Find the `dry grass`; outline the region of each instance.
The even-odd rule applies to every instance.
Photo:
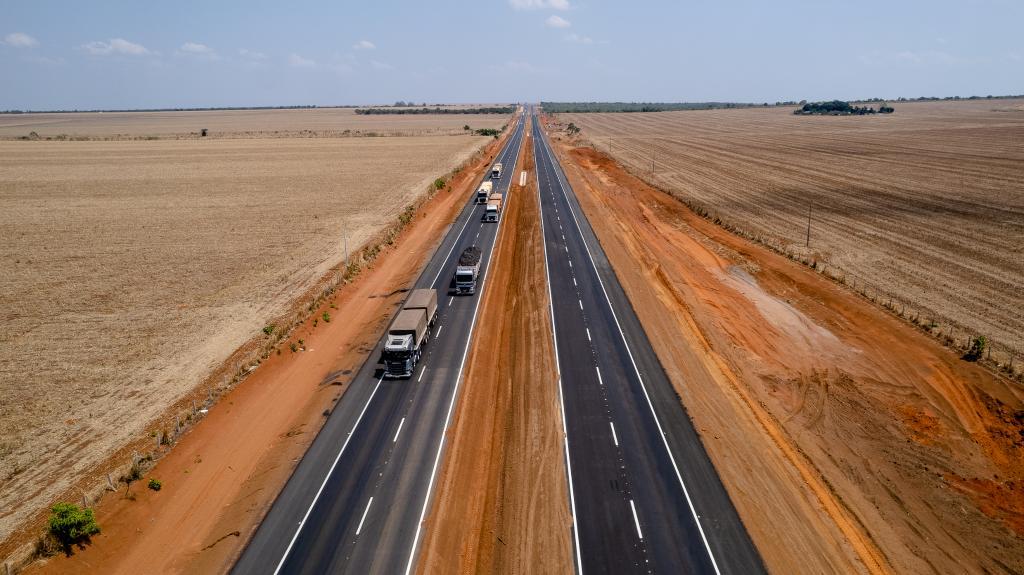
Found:
[[[631,114],[559,114],[558,122],[578,124],[584,136],[639,175],[753,237],[788,253],[825,263],[833,274],[874,291],[895,295],[922,324],[934,320],[942,324],[933,331],[957,327],[961,337],[979,333],[1019,354],[1024,348],[1024,170],[1024,103],[1020,100],[898,104],[894,115],[873,117],[797,117],[786,108]],[[804,246],[809,205],[812,223],[810,249]]]
[[[43,138],[59,136],[101,138],[126,137],[182,137],[197,134],[203,128],[208,129],[210,138],[241,135],[280,136],[317,134],[324,135],[353,135],[369,133],[380,135],[430,135],[462,133],[464,124],[475,128],[498,128],[509,119],[503,115],[357,115],[351,108],[323,108],[318,109],[269,110],[72,113],[32,114],[0,114],[0,138],[15,138],[28,136],[33,131]]]
[[[341,258],[341,234],[346,228],[351,251],[386,226],[438,176],[444,174],[491,139],[471,135],[344,139],[230,139],[199,141],[0,142],[0,269],[0,320],[5,328],[0,333],[0,539],[4,539],[27,514],[46,504],[106,456],[145,430],[147,424],[189,391],[237,347],[254,336]],[[392,124],[399,127],[426,122],[428,118],[417,117]],[[449,118],[433,119],[442,126]]]

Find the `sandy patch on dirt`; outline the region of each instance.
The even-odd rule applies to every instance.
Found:
[[[1024,532],[1020,531],[1024,472],[1024,405],[1021,388],[955,356],[930,338],[817,273],[729,233],[692,213],[675,199],[640,182],[603,155],[586,148],[568,148],[558,146],[568,176],[660,358],[688,410],[767,567],[774,573],[888,572],[1024,572]]]
[[[136,499],[124,498],[124,491],[106,496],[96,509],[103,531],[91,545],[70,558],[60,557],[30,568],[29,572],[50,573],[81,571],[109,573],[214,573],[226,571],[237,557],[324,421],[323,410],[333,407],[387,325],[387,321],[447,228],[461,210],[475,183],[500,144],[495,141],[480,160],[454,177],[451,191],[441,191],[419,211],[414,221],[356,281],[339,289],[311,317],[333,316],[329,323],[306,321],[282,347],[284,354],[266,359],[256,372],[230,393],[145,476],[163,480],[163,490],[153,493],[141,482],[131,487]],[[290,353],[288,343],[304,340],[305,351]]]
[[[431,514],[428,518],[418,573],[570,573],[573,567],[568,500],[554,358],[536,190],[532,176],[532,140],[524,138],[524,160],[519,164],[531,171],[528,187],[515,186],[503,216],[504,220],[467,367],[465,384],[450,433],[450,441]]]

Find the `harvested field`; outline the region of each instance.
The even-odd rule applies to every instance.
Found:
[[[747,235],[794,256],[824,264],[827,271],[886,303],[891,295],[895,309],[942,334],[951,333],[960,342],[979,333],[995,341],[1000,361],[1024,350],[1024,147],[1024,100],[996,100],[955,102],[898,103],[892,116],[832,117],[791,115],[791,109],[776,108],[629,114],[562,114],[557,121],[581,126],[583,136],[640,176]],[[808,209],[811,213],[810,248],[805,247]]]
[[[345,231],[351,252],[396,219],[406,206],[425,193],[428,185],[492,139],[471,135],[346,139],[248,139],[199,141],[93,142],[0,142],[0,263],[6,272],[0,280],[0,308],[4,327],[0,343],[0,539],[136,435],[178,399],[185,396],[234,351],[275,321],[283,330],[296,319],[280,315],[341,258]]]
[[[357,115],[352,108],[319,108],[313,109],[129,112],[36,113],[22,114],[0,114],[0,139],[24,137],[35,131],[41,138],[64,135],[73,138],[155,138],[196,137],[203,127],[209,130],[209,137],[229,137],[250,136],[275,137],[329,135],[437,135],[462,134],[464,125],[476,128],[498,128],[508,120],[507,116],[494,114],[412,115]]]
[[[539,208],[535,181],[531,176],[527,188],[515,185],[504,213],[503,226],[490,271],[465,377],[466,384],[449,432],[450,438],[431,513],[427,520],[418,574],[463,573],[570,573],[573,569],[571,523],[557,391],[557,376],[547,296]],[[532,143],[527,126],[521,165],[533,173]]]
[[[702,219],[672,197],[643,183],[600,152],[563,143],[557,147],[568,177],[660,359],[686,407],[755,544],[772,573],[1024,573],[1024,389],[964,360],[916,329],[818,273]]]

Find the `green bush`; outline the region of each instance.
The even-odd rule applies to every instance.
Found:
[[[330,314],[326,311],[322,313],[322,318],[325,323],[329,323],[331,321]]]
[[[442,190],[445,186],[445,182],[443,178],[437,178],[434,182],[434,187],[438,190]]]
[[[154,491],[160,491],[162,487],[162,483],[158,480],[151,477],[148,483],[148,488]]]
[[[66,548],[87,541],[89,537],[100,532],[100,528],[96,522],[91,509],[83,509],[72,503],[57,503],[51,509],[51,514],[49,518],[49,532]]]
[[[977,336],[972,341],[970,347],[962,358],[968,361],[977,361],[982,358],[987,345],[987,338],[984,336]]]
[[[272,334],[276,326],[273,324],[271,324],[266,326],[261,330],[268,336]]]

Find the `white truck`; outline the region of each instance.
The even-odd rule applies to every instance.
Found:
[[[487,202],[482,220],[484,222],[499,222],[501,211],[502,211],[503,197],[501,193],[493,193],[489,198]]]
[[[460,255],[453,280],[456,294],[471,294],[475,293],[478,275],[480,270],[481,252],[480,248],[476,246],[468,246]]]
[[[491,179],[500,179],[502,172],[503,168],[502,163],[499,162],[494,165],[491,172]]]
[[[437,291],[433,289],[416,289],[409,294],[402,309],[395,318],[388,331],[382,357],[385,367],[385,376],[395,378],[410,378],[422,356],[423,348],[427,342],[436,317],[437,307]]]
[[[490,196],[493,190],[493,183],[490,181],[486,181],[481,184],[476,193],[475,199],[475,203],[480,204],[486,203]]]

